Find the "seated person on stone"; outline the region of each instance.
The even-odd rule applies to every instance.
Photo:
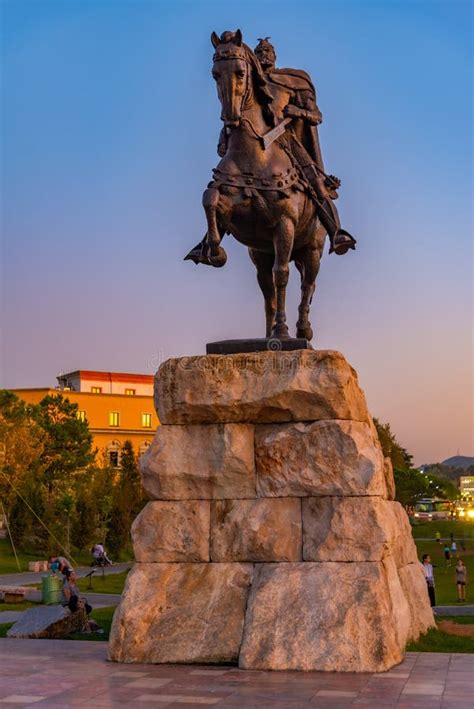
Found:
[[[56,557],[52,556],[49,559],[49,565],[52,573],[60,573],[64,576],[66,576],[68,571],[72,571],[72,566],[68,560],[64,557],[60,556]]]
[[[86,600],[80,597],[80,590],[76,584],[77,578],[76,573],[71,569],[66,575],[62,590],[62,596],[61,603],[64,607],[68,607],[73,612],[83,608],[89,616],[93,608],[86,602]]]

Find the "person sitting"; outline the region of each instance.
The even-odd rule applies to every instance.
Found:
[[[68,560],[64,557],[60,556],[56,557],[52,556],[49,559],[49,564],[51,572],[55,574],[60,573],[64,576],[66,576],[68,571],[72,571],[72,566]]]
[[[72,613],[82,608],[86,610],[87,615],[91,614],[92,608],[86,601],[86,600],[80,597],[80,590],[76,584],[77,578],[76,574],[72,569],[66,574],[66,578],[63,584],[62,593],[61,605],[69,608]]]

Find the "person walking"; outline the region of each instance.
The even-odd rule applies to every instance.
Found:
[[[435,535],[435,539],[438,544],[441,544],[441,535],[439,531],[436,531]]]
[[[457,550],[457,544],[455,540],[453,540],[451,544],[451,552],[453,555],[456,554]]]
[[[466,567],[462,559],[459,559],[455,568],[455,576],[457,588],[458,596],[458,602],[464,602],[466,599],[466,593],[467,571]]]
[[[433,566],[431,562],[431,558],[429,554],[424,554],[422,558],[422,566],[426,581],[427,585],[427,588],[431,606],[432,607],[436,605],[435,592],[435,584],[434,577]]]
[[[448,567],[451,565],[450,562],[451,557],[450,556],[450,548],[448,544],[446,543],[444,547],[444,555],[446,563],[446,567]]]

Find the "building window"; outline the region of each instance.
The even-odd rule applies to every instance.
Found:
[[[117,451],[109,451],[109,462],[112,467],[118,467],[119,465],[119,452]]]
[[[95,394],[99,394],[102,393],[102,387],[91,387],[91,393]]]
[[[152,415],[149,413],[144,413],[141,415],[142,427],[147,428],[151,428],[152,422]]]
[[[127,388],[125,389],[125,393],[126,395],[130,395],[132,396],[136,394],[136,390],[135,389]]]
[[[82,410],[78,410],[77,413],[77,418],[81,421],[85,422],[86,420],[86,411]]]
[[[107,446],[107,456],[109,464],[113,467],[120,467],[121,449],[121,445],[119,441],[115,440],[110,442]]]
[[[109,425],[111,426],[115,426],[115,427],[119,426],[119,413],[117,412],[109,412]]]

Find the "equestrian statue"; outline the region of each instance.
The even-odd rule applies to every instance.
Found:
[[[265,300],[266,338],[289,339],[285,308],[286,289],[289,277],[289,263],[293,260],[301,276],[301,299],[295,336],[309,340],[314,336],[308,316],[327,233],[330,240],[330,253],[341,255],[355,248],[356,240],[342,228],[334,201],[341,183],[336,176],[325,174],[317,128],[323,118],[317,106],[315,89],[308,74],[300,70],[275,68],[276,53],[268,38],[261,39],[253,52],[242,40],[241,31],[223,33],[220,38],[214,31],[210,37],[215,50],[212,71],[222,108],[221,117],[224,124],[218,143],[218,153],[221,159],[202,198],[207,221],[207,232],[204,239],[184,258],[221,268],[228,258],[221,244],[224,234],[230,234],[247,247],[257,271],[257,279]]]

